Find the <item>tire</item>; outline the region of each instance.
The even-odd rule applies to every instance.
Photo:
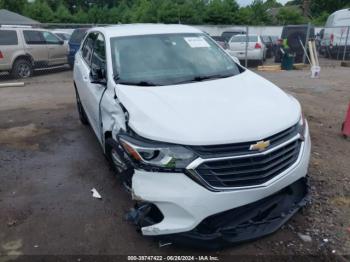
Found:
[[[30,61],[26,59],[19,59],[14,62],[11,72],[12,77],[16,78],[17,79],[29,78],[30,77],[33,75],[33,67]]]
[[[76,93],[76,99],[77,107],[79,115],[80,120],[83,125],[89,125],[89,122],[84,109],[81,103],[79,95],[77,91],[77,89],[75,89]]]
[[[111,138],[107,138],[105,142],[105,151],[107,159],[113,171],[121,180],[121,181],[125,187],[129,190],[131,187],[131,180],[133,172],[133,169],[128,161],[124,157],[124,153],[120,146],[115,140]]]

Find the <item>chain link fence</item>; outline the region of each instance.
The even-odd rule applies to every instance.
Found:
[[[257,26],[211,25],[194,25],[199,29],[209,35],[231,55],[239,59],[242,65],[249,67],[255,67],[261,65],[275,65],[282,63],[284,50],[287,46],[289,52],[294,55],[294,63],[310,63],[310,53],[308,40],[314,41],[320,66],[339,65],[340,61],[350,60],[350,42],[349,27],[316,28],[308,23],[308,25],[290,26],[283,27],[279,26]],[[1,25],[0,30],[0,80],[9,80],[17,78],[25,78],[34,75],[48,74],[60,70],[71,70],[75,53],[78,49],[87,29],[96,26],[107,26],[102,24],[41,24],[39,25]]]

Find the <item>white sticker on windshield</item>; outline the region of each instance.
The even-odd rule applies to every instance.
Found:
[[[204,38],[200,37],[186,37],[184,38],[185,40],[191,48],[201,48],[205,47],[206,48],[210,47],[210,46],[206,41]]]

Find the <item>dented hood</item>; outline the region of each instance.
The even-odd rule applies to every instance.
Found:
[[[247,69],[245,72],[233,77],[215,80],[177,85],[148,87],[121,85],[116,85],[116,92],[120,101],[129,112],[129,125],[138,135],[153,140],[188,145],[208,145],[254,141],[268,137],[297,123],[301,115],[301,111],[299,103],[270,82]]]

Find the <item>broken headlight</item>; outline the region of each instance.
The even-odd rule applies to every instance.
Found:
[[[119,135],[119,141],[121,145],[125,151],[132,160],[139,168],[146,169],[163,169],[177,171],[181,170],[187,167],[196,157],[194,153],[190,150],[182,146],[152,141],[145,139],[141,138],[137,138],[126,135]]]

